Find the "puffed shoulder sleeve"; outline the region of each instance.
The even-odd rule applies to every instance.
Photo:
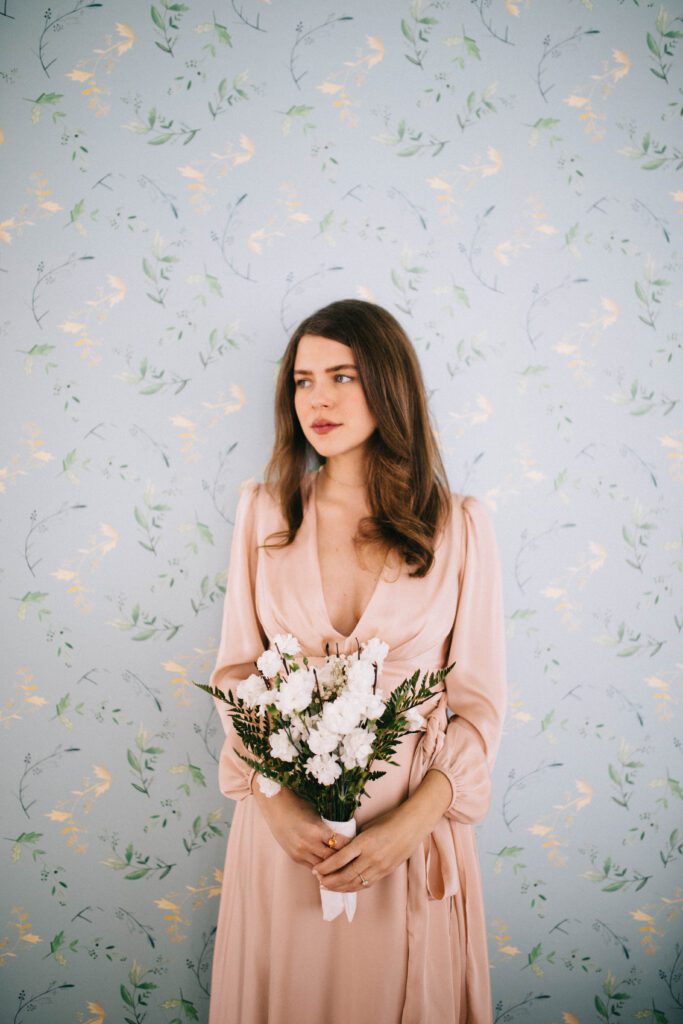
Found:
[[[456,614],[446,664],[456,663],[446,677],[448,705],[453,715],[447,725],[445,742],[431,766],[443,772],[452,784],[452,800],[445,812],[445,817],[469,824],[481,821],[488,812],[491,798],[491,774],[499,747],[507,700],[507,679],[502,578],[500,558],[494,529],[486,506],[472,495],[462,499],[462,553]]]
[[[234,692],[237,683],[257,671],[255,661],[268,646],[268,640],[258,619],[255,604],[255,583],[257,554],[255,525],[257,497],[260,485],[254,481],[247,481],[242,486],[235,515],[219,646],[215,665],[208,684],[225,692],[230,688]],[[220,756],[218,774],[220,792],[236,801],[250,795],[254,771],[238,757],[236,751],[249,755],[233,726],[229,705],[217,698],[213,698],[225,731],[225,737]]]

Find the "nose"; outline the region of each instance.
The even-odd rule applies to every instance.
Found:
[[[308,390],[313,392],[310,397],[310,403],[312,408],[316,409],[320,406],[327,406],[330,404],[330,400],[328,392],[329,386],[326,381],[324,383],[316,385],[312,384]]]

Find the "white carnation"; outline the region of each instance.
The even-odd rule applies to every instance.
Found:
[[[291,634],[277,634],[271,642],[271,647],[277,646],[279,650],[282,654],[288,654],[294,656],[300,653],[301,649],[298,639]]]
[[[283,715],[288,715],[305,710],[311,703],[315,681],[313,674],[311,670],[304,669],[292,671],[274,696],[273,701]]]
[[[349,667],[347,673],[347,685],[349,690],[353,692],[359,692],[371,690],[374,682],[374,668],[371,662],[364,660],[355,659]]]
[[[300,716],[294,715],[289,719],[289,732],[293,740],[304,739],[306,742],[308,738],[308,728],[306,723]]]
[[[366,660],[371,663],[376,661],[378,666],[378,673],[381,673],[384,660],[389,651],[389,646],[377,637],[374,637],[362,645],[362,649],[359,655],[360,660]]]
[[[341,767],[336,759],[330,754],[318,754],[311,758],[306,765],[306,772],[314,776],[321,785],[331,785],[341,774]]]
[[[323,723],[329,731],[344,735],[358,726],[363,715],[365,701],[362,695],[360,697],[352,693],[346,692],[334,700],[324,705],[322,715]]]
[[[307,741],[309,747],[314,754],[321,754],[333,752],[337,746],[340,740],[340,736],[336,733],[331,731],[322,722],[310,730]]]
[[[363,707],[363,716],[369,720],[375,721],[381,717],[384,712],[386,703],[386,697],[381,691],[377,691],[368,695]]]
[[[252,707],[258,705],[262,694],[267,690],[266,684],[261,676],[252,673],[248,678],[240,682],[236,689],[237,698],[243,701],[247,706]]]
[[[281,729],[271,734],[269,738],[269,742],[272,753],[277,758],[284,761],[292,761],[298,756],[298,752],[296,748],[290,740],[285,730]]]
[[[279,671],[283,670],[282,660],[280,656],[276,651],[269,650],[262,653],[257,660],[257,666],[266,678],[273,678]]]
[[[403,713],[403,717],[408,724],[411,731],[420,731],[426,729],[426,720],[415,707],[413,707]]]
[[[345,737],[341,757],[342,762],[347,769],[358,767],[366,767],[371,754],[375,737],[374,733],[362,728],[356,728]]]
[[[257,780],[260,790],[268,797],[272,797],[280,791],[281,785],[275,780],[266,777],[259,773],[257,773]]]

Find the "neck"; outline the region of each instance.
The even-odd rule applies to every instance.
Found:
[[[339,471],[335,472],[330,472],[328,465],[324,464],[320,469],[319,472],[323,479],[334,485],[354,490],[362,490],[367,486],[363,481],[359,480],[357,476],[350,476],[345,478],[343,472],[338,475]]]

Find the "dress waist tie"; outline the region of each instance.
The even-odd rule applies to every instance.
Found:
[[[460,887],[456,849],[455,822],[442,816],[434,829],[421,845],[416,849],[407,862],[407,912],[408,958],[406,992],[401,1024],[424,1024],[428,911],[427,900],[441,900],[455,895]],[[444,690],[438,703],[426,720],[426,728],[416,746],[409,776],[409,796],[416,790],[445,741],[445,732],[448,721],[447,710],[447,695]]]

